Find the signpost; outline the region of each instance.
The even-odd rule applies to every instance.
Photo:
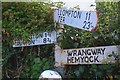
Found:
[[[113,63],[116,61],[114,60],[118,58],[114,56],[111,55],[120,55],[120,51],[119,50],[120,46],[104,46],[102,47],[94,47],[86,48],[70,49],[60,50],[60,49],[56,51],[55,56],[55,65],[58,66],[70,65],[73,64],[71,65],[76,64],[102,64]]]
[[[60,8],[54,11],[54,21],[60,23],[60,24],[64,24],[78,28],[85,30],[90,31],[94,29],[95,29],[97,22],[98,17],[97,19],[97,13],[94,11],[86,11],[74,10],[62,9]]]
[[[40,45],[47,44],[51,44],[55,42],[56,42],[56,31],[51,31],[53,32],[45,32],[41,33],[36,36],[31,36],[30,41],[29,43],[23,44],[23,41],[22,40],[18,41],[14,41],[13,47],[17,47],[28,46]]]

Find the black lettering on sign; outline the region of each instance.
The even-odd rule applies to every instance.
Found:
[[[82,63],[80,64],[85,63],[91,63],[89,64],[95,63],[99,63],[100,62],[99,59],[99,55],[104,55],[105,53],[105,49],[107,48],[95,48],[91,49],[86,49],[72,50],[68,50],[66,51],[68,56],[67,59],[67,63],[77,63],[75,64]]]
[[[45,37],[47,37],[47,32],[44,33]]]
[[[21,46],[23,43],[20,41],[15,41],[15,45],[17,46]]]
[[[84,49],[72,50],[68,50],[66,51],[68,56],[79,56],[90,55],[88,56],[93,55],[104,55],[105,53],[105,49],[107,48],[95,48],[91,49]]]
[[[83,23],[83,28],[85,29],[89,29],[93,27],[92,24],[92,22],[87,21],[89,22],[85,21]]]
[[[77,16],[77,11],[74,11],[74,18],[78,17]]]
[[[69,16],[70,15],[70,11],[68,10],[66,10],[66,14],[65,17],[66,15]]]
[[[87,12],[86,15],[86,20],[90,20],[90,17],[91,13]]]
[[[84,57],[81,57],[81,61],[83,64],[84,60]]]
[[[80,20],[82,12],[78,11],[77,18],[79,18]]]
[[[87,51],[85,50],[80,51],[82,52],[82,55],[87,55]]]
[[[74,14],[72,13],[75,11],[72,10],[71,18],[72,17],[73,17]]]
[[[45,37],[43,40],[43,43],[47,43],[47,41]]]
[[[93,56],[90,56],[89,59],[89,60],[92,64],[93,60]]]
[[[92,22],[90,22],[91,13],[89,12],[87,12],[85,16],[85,21],[83,23],[83,28],[88,30],[89,29],[93,27],[92,24]]]
[[[84,23],[83,28],[85,29],[87,22],[85,20],[84,22],[83,25]]]
[[[76,63],[74,61],[74,57],[67,57],[67,63]]]
[[[86,14],[86,19],[87,21],[88,12]]]
[[[69,17],[71,13],[71,10],[69,10],[67,16]]]
[[[88,56],[85,56],[84,59],[84,61],[88,63],[89,61]]]
[[[67,63],[71,63],[71,57],[67,57]]]
[[[63,15],[64,17],[65,15],[65,11],[64,9],[62,13]]]
[[[81,50],[78,50],[78,56],[82,56],[84,54],[81,54]]]
[[[86,24],[89,25],[85,28],[88,29],[91,27],[91,23],[89,22]]]
[[[92,50],[91,48],[91,51],[93,55],[97,55],[96,50],[97,49]]]
[[[43,38],[43,43],[45,43],[49,42],[50,44],[51,40],[50,38]]]
[[[100,56],[94,56],[94,62],[99,62],[98,57]]]
[[[103,50],[101,47],[102,54],[103,56],[106,48],[103,48]]]
[[[40,36],[42,38],[43,37],[43,33],[39,33],[38,35],[34,36],[32,36],[32,39],[36,39],[34,38],[38,39]]]
[[[58,15],[61,15],[62,10],[60,9],[58,9]]]
[[[35,44],[35,40],[33,40],[31,39],[28,45],[33,44]]]
[[[51,42],[51,39],[49,38],[47,38],[47,42]]]
[[[70,50],[67,51],[68,56],[79,56],[77,54],[77,50],[68,51]]]
[[[51,37],[51,33],[48,33],[48,36]]]
[[[65,17],[61,16],[59,16],[59,18],[58,22],[61,23],[63,22],[64,24],[65,20]]]
[[[100,62],[98,58],[100,57],[98,56],[77,56],[79,57],[75,56],[77,57],[73,56],[69,56],[68,58],[67,56],[67,63],[76,63],[76,64],[80,63],[78,64],[82,63],[80,64],[85,63],[96,63]]]
[[[80,63],[80,57],[75,57],[75,63]]]
[[[97,49],[95,50],[97,50],[97,54],[101,54],[101,49],[99,48]]]
[[[91,53],[90,49],[87,49],[87,55],[91,55]]]
[[[77,56],[77,50],[73,50],[73,52],[72,50],[73,56]]]
[[[79,18],[80,20],[82,12],[77,10],[71,10],[59,9],[58,12],[58,16],[61,16],[66,17],[64,16],[74,18]]]
[[[67,51],[68,56],[72,56],[72,51]]]

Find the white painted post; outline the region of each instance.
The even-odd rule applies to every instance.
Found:
[[[64,65],[61,64],[63,63],[59,63],[55,62],[55,66],[54,64],[55,68],[55,72],[56,71],[60,73],[63,78],[65,75]],[[57,42],[55,45],[55,55],[54,53],[55,61],[56,61],[56,57],[59,58],[59,53],[61,53],[61,48],[58,44]],[[57,27],[58,29],[57,33],[57,37],[61,36],[62,29],[65,27],[61,24],[60,23]],[[55,25],[56,27],[56,22]]]

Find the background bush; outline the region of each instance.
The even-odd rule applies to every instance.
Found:
[[[53,3],[47,4],[42,2],[38,3],[33,3],[25,2],[27,3],[21,2],[22,3],[17,2],[5,3],[3,1],[2,6],[2,31],[3,39],[2,38],[3,45],[2,50],[3,57],[2,55],[3,61],[3,78],[38,78],[41,72],[47,69],[53,69],[54,67],[54,45],[36,46],[28,47],[14,48],[12,47],[13,41],[13,40],[17,40],[22,39],[25,43],[29,42],[29,38],[31,35],[46,31],[51,31],[55,29],[53,19],[53,9],[49,8],[54,5],[61,7],[65,4],[61,2],[59,3]],[[96,30],[91,32],[86,31],[75,28],[65,25],[63,31],[61,35],[57,40],[62,49],[79,48],[102,46],[116,45],[120,45],[120,29],[118,17],[119,17],[119,10],[118,3],[116,2],[103,2],[101,3],[97,3],[97,12],[99,13],[99,17],[97,26],[98,26]],[[66,77],[69,78],[83,78],[87,80],[98,78],[102,79],[106,76],[111,76],[111,75],[118,80],[120,79],[119,77],[120,71],[120,66],[119,62],[114,63],[116,64],[98,65],[82,65],[70,66],[66,66]]]

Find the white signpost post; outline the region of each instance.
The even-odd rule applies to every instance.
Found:
[[[96,26],[98,18],[97,17],[97,13],[94,11],[88,11],[74,10],[62,9],[60,8],[54,11],[54,21],[60,23],[60,24],[64,24],[78,28],[85,30],[90,31],[94,30]]]
[[[30,42],[25,44],[23,44],[23,41],[14,41],[13,47],[17,47],[28,46],[40,45],[47,44],[51,44],[56,42],[56,31],[51,31],[53,32],[45,32],[41,33],[36,36],[32,36],[30,39]]]
[[[116,61],[114,60],[118,58],[114,56],[110,56],[112,55],[116,55],[118,56],[119,55],[120,57],[120,46],[104,46],[102,47],[96,47],[84,48],[72,49],[68,49],[62,50],[59,48],[56,50],[55,55],[55,66],[62,66],[69,65],[73,64],[71,65],[78,64],[102,64],[113,63]]]

